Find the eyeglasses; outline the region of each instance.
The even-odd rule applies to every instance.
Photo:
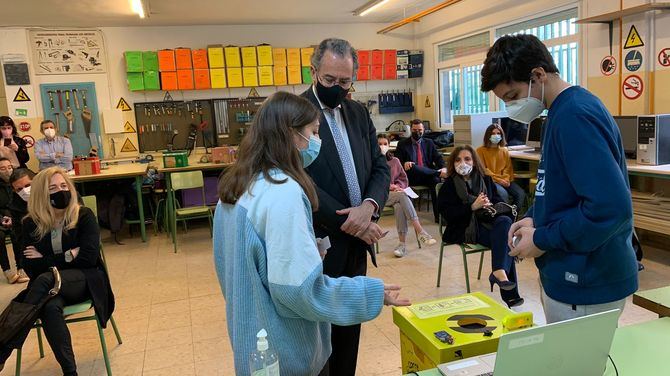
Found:
[[[339,79],[335,77],[329,75],[321,76],[317,75],[317,78],[321,81],[323,85],[327,87],[331,87],[337,84],[338,85],[342,87],[344,89],[349,89],[352,85],[353,82],[351,78],[343,78]]]

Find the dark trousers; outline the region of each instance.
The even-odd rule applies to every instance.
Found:
[[[328,362],[330,376],[346,376],[355,375],[356,370],[361,326],[360,324],[349,326],[340,326],[331,324],[331,338],[332,352]],[[353,277],[366,275],[367,267],[367,251],[364,249],[354,251],[350,251],[345,270],[340,276]]]
[[[503,187],[502,185],[495,183],[498,195],[500,196],[503,201],[509,203],[511,195],[512,200],[512,204],[516,205],[518,211],[522,208],[526,198],[526,194],[524,190],[515,182],[511,182],[509,187]]]
[[[77,304],[89,298],[87,286],[84,273],[77,269],[69,269],[60,271],[62,283],[60,293],[48,301],[44,306],[39,316],[44,330],[45,336],[56,358],[62,369],[64,375],[69,376],[77,375],[75,359],[72,346],[71,337],[63,316],[63,306],[70,304]],[[25,297],[24,302],[32,304],[36,304],[43,299],[54,285],[54,277],[49,271],[40,275],[30,284],[28,293]],[[32,327],[28,327],[17,335],[8,348],[0,348],[0,363],[4,363],[11,354],[12,349],[21,348]]]
[[[406,172],[410,186],[418,186],[420,185],[429,187],[429,192],[431,200],[432,208],[434,215],[434,219],[436,223],[439,221],[439,215],[437,206],[437,193],[435,189],[436,184],[440,181],[439,176],[435,175],[435,171],[427,168],[420,168],[414,167],[407,171]]]
[[[491,258],[492,270],[497,270],[504,269],[510,282],[517,282],[517,278],[514,258],[509,255],[509,248],[507,244],[507,236],[512,223],[511,218],[502,215],[495,218],[491,226],[486,226],[480,223],[478,230],[478,243],[491,249]],[[500,289],[502,299],[506,301],[520,297],[518,291],[518,285],[512,290],[507,291]]]
[[[7,247],[5,243],[5,239],[8,234],[11,240],[16,265],[17,269],[21,268],[22,252],[23,251],[17,241],[16,234],[10,229],[6,229],[2,228],[4,229],[0,229],[0,266],[4,272],[11,269],[7,251],[8,253]]]

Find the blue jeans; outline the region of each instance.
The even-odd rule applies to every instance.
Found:
[[[512,198],[512,204],[516,205],[517,209],[520,210],[523,206],[526,196],[525,192],[519,185],[514,182],[511,182],[509,187],[504,187],[496,182],[495,184],[498,194],[503,201],[509,203],[510,195]]]
[[[517,283],[517,279],[514,258],[509,255],[509,248],[507,244],[507,236],[512,223],[511,218],[502,215],[495,218],[489,229],[481,223],[479,223],[478,234],[478,243],[491,249],[491,262],[493,271],[503,269],[506,273],[509,281]],[[500,289],[502,299],[506,301],[515,298],[519,298],[518,289],[518,285],[513,290],[507,291]]]

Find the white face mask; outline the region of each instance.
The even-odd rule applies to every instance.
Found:
[[[380,149],[382,154],[385,155],[386,155],[389,150],[389,146],[387,145],[380,145]]]
[[[43,130],[46,137],[52,139],[55,137],[56,133],[55,129],[51,128]]]
[[[466,176],[470,174],[471,173],[473,168],[472,165],[468,164],[464,162],[462,162],[455,165],[455,169],[458,174],[462,176]]]
[[[526,124],[528,124],[537,117],[545,110],[544,99],[544,84],[542,84],[542,98],[541,100],[531,96],[532,79],[529,84],[528,97],[508,102],[505,104],[508,115],[510,119]]]
[[[30,195],[31,188],[32,187],[28,186],[20,190],[17,194],[26,202],[28,202]]]
[[[497,145],[502,139],[502,137],[501,135],[493,134],[495,135],[491,135],[489,139],[490,142]]]

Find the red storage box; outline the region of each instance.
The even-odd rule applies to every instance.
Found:
[[[81,158],[74,158],[73,163],[75,175],[86,175],[101,174],[101,166],[100,161],[98,157],[85,157]]]
[[[358,60],[359,66],[369,66],[371,62],[370,61],[370,51],[368,50],[359,50],[358,53]]]
[[[359,66],[359,67],[357,71],[357,78],[356,76],[357,81],[363,81],[370,80],[370,67],[366,65],[362,66]]]
[[[160,50],[157,52],[159,65],[159,71],[163,72],[164,71],[175,71],[176,69],[175,58],[175,54],[174,50],[168,49]]]
[[[371,53],[371,65],[383,65],[384,63],[384,51],[382,50],[372,50]]]
[[[382,80],[383,78],[383,65],[373,65],[372,67],[371,65],[370,79],[373,80]]]
[[[397,67],[394,63],[393,65],[385,65],[384,68],[384,80],[393,80],[397,79]]]
[[[384,64],[387,65],[391,65],[391,64],[395,65],[397,64],[396,55],[396,50],[385,50],[384,53]]]

